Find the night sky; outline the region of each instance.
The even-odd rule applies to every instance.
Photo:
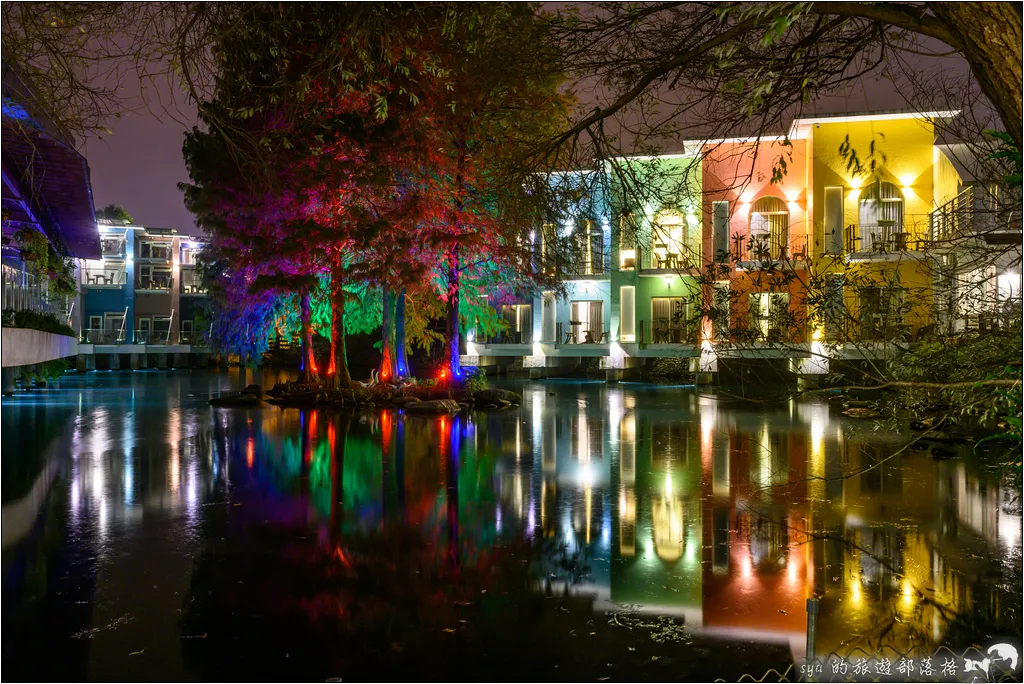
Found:
[[[150,227],[173,228],[184,233],[195,230],[194,218],[184,207],[182,194],[176,184],[189,181],[181,153],[184,133],[197,121],[196,109],[178,89],[174,89],[175,98],[169,97],[172,87],[165,83],[148,89],[139,99],[150,104],[148,108],[160,116],[146,111],[144,104],[139,111],[108,122],[114,135],[88,141],[84,149],[91,171],[95,205],[97,209],[111,203],[120,204],[139,222]],[[814,107],[817,113],[829,113],[905,109],[909,105],[890,81],[872,77],[851,88],[846,94],[817,102]],[[959,57],[947,57],[929,62],[960,73],[966,73],[966,63]],[[581,100],[587,101],[587,93],[580,92]]]

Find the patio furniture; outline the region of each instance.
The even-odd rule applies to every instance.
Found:
[[[663,268],[673,269],[678,268],[679,262],[679,254],[668,252],[665,256]]]

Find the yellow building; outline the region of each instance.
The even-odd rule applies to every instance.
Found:
[[[790,137],[807,140],[808,215],[812,218],[814,262],[821,273],[846,276],[833,293],[845,306],[844,324],[834,321],[826,336],[836,339],[847,337],[865,341],[917,336],[935,323],[936,278],[942,257],[929,250],[930,230],[933,212],[960,193],[961,177],[943,151],[936,145],[935,120],[955,116],[956,112],[864,114],[801,119],[794,122]]]

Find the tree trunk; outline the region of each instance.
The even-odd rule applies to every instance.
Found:
[[[982,90],[993,104],[1005,127],[1020,149],[1022,142],[1022,57],[1022,18],[1019,4],[1002,2],[941,2],[927,4],[938,19],[960,44],[955,46],[961,50]]]
[[[385,287],[383,293],[382,336],[381,361],[378,378],[382,381],[391,381],[395,376],[394,334],[395,322],[394,318],[395,300],[393,291]]]
[[[301,346],[302,362],[299,377],[299,382],[319,382],[319,376],[316,366],[312,341],[311,310],[310,293],[306,289],[301,296]]]
[[[345,298],[343,273],[344,269],[337,265],[332,272],[332,289],[331,296],[332,316],[331,339],[331,367],[329,371],[332,381],[332,386],[336,388],[347,387],[351,385],[351,377],[347,362],[345,315]]]
[[[460,274],[458,260],[458,245],[454,245],[451,251],[448,278],[448,302],[446,326],[446,355],[445,362],[453,380],[462,377],[459,358],[460,334],[459,314],[460,298]]]
[[[406,299],[405,288],[401,288],[398,292],[396,299],[395,312],[395,353],[397,377],[404,377],[409,375],[406,353],[405,310]]]

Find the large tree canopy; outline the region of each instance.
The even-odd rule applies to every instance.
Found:
[[[566,140],[587,132],[601,143],[608,143],[601,124],[615,115],[632,140],[647,141],[697,133],[719,137],[725,132],[752,132],[775,125],[785,113],[843,88],[850,83],[892,68],[894,53],[936,54],[948,47],[962,56],[1019,149],[1022,131],[1022,43],[1020,4],[967,2],[955,3],[708,3],[602,3],[563,10],[556,23],[570,65],[578,76],[596,87],[598,104],[559,139]]]

